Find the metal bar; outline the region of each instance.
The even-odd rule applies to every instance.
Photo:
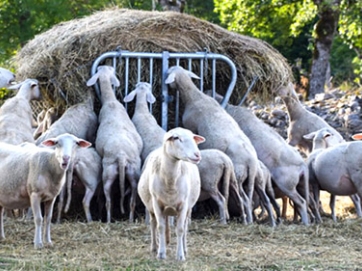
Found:
[[[150,58],[149,65],[149,72],[150,76],[149,81],[152,89],[153,83],[153,58]],[[152,115],[153,107],[152,109],[152,104],[150,104],[149,107],[150,112]]]
[[[167,131],[168,125],[168,101],[169,103],[168,89],[167,84],[166,86],[165,81],[167,77],[167,73],[169,66],[169,53],[165,50],[162,54],[162,85],[161,89],[163,100],[161,110],[161,127],[165,130]]]
[[[260,77],[256,76],[253,79],[253,80],[246,92],[241,100],[238,105],[239,106],[241,106],[244,102],[247,96],[251,90],[254,86],[256,82],[259,78]]]
[[[125,59],[125,95],[129,94],[128,93],[128,89],[129,75],[129,59],[127,56]],[[128,109],[128,105],[126,102],[125,107],[127,111]]]

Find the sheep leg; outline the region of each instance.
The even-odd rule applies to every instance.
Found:
[[[125,212],[124,207],[125,189],[126,172],[125,163],[124,159],[120,158],[118,162],[119,183],[120,191],[120,208],[121,214],[124,214]]]
[[[242,210],[243,222],[246,226],[248,224],[247,220],[247,216],[250,215],[248,216],[253,215],[249,213],[247,214],[249,211],[247,203],[249,199],[248,198],[241,184],[239,187],[240,193],[240,197],[242,201],[241,210]]]
[[[190,209],[188,213],[185,221],[185,225],[184,229],[185,229],[183,240],[183,244],[184,254],[187,255],[187,240],[188,226],[191,222],[191,214],[192,210]]]
[[[87,222],[92,222],[92,218],[90,210],[90,206],[91,200],[92,199],[95,192],[96,191],[91,189],[87,187],[86,186],[86,191],[82,201],[84,211],[86,216]]]
[[[70,166],[66,173],[66,180],[67,194],[67,198],[66,205],[64,211],[66,214],[68,211],[70,206],[72,193],[73,176],[74,168],[74,163],[73,161],[70,165]],[[65,185],[64,186],[65,188]]]
[[[358,217],[362,217],[361,203],[360,196],[359,198],[358,194],[354,194],[350,196],[351,199],[354,204],[356,211],[356,213]]]
[[[181,210],[177,219],[176,231],[177,239],[176,258],[178,260],[183,261],[186,259],[185,256],[185,251],[186,235],[188,212],[189,211],[185,208]]]
[[[3,220],[4,212],[4,207],[0,206],[0,239],[5,239],[4,228]]]
[[[308,213],[307,212],[307,205],[305,200],[297,191],[295,187],[292,191],[284,190],[281,188],[280,188],[294,203],[294,208],[297,208],[302,220],[302,223],[306,225],[309,225]]]
[[[157,222],[156,218],[154,214],[147,211],[147,212],[149,215],[150,222],[151,234],[151,251],[152,253],[156,253],[157,251],[157,239],[156,232]]]
[[[107,162],[103,162],[103,170],[104,168],[102,175],[103,184],[103,188],[106,200],[107,224],[111,222],[111,188],[114,181],[116,179],[117,171],[116,167],[111,164],[110,166]]]
[[[45,227],[45,238],[48,245],[52,245],[50,230],[51,225],[51,221],[53,214],[53,208],[55,201],[56,198],[52,199],[54,200],[45,201],[44,203],[44,207]]]
[[[329,207],[330,205],[331,214],[333,221],[336,222],[337,220],[335,212],[335,202],[336,196],[333,194],[330,195],[330,200]]]
[[[219,208],[219,210],[220,220],[222,224],[227,224],[227,220],[226,222],[227,217],[227,213],[225,207],[226,203],[225,203],[226,201],[222,194],[218,191],[216,192],[210,192],[210,195],[212,199],[216,202]]]
[[[59,224],[61,220],[61,216],[64,204],[64,200],[66,188],[67,187],[63,186],[60,193],[58,197],[57,212],[57,216],[56,223]]]
[[[286,216],[288,204],[288,198],[287,196],[283,196],[282,199],[282,212],[281,217],[284,219],[286,219]]]
[[[246,191],[247,197],[247,202],[246,200],[247,206],[247,222],[250,224],[254,223],[253,222],[253,213],[252,200],[254,191],[255,181],[255,173],[252,177],[250,171],[249,174],[247,181],[247,193]]]
[[[159,242],[158,247],[157,258],[160,259],[166,259],[166,232],[165,234],[166,228],[166,220],[161,211],[157,205],[157,203],[155,199],[153,199],[153,204],[155,212],[155,216],[157,221],[157,229]]]
[[[130,207],[129,222],[133,223],[134,221],[134,216],[136,204],[137,190],[137,181],[139,178],[138,174],[136,174],[134,168],[128,167],[127,169],[126,176],[131,186],[131,190]]]
[[[264,205],[267,210],[269,217],[270,223],[272,227],[275,227],[276,225],[273,212],[272,209],[270,200],[266,193],[264,189],[263,189],[257,185],[255,188],[259,196],[262,203],[262,205]]]
[[[41,200],[38,194],[33,192],[30,197],[31,203],[31,205],[33,212],[35,227],[34,246],[35,249],[39,249],[43,247],[42,236],[42,227],[43,219],[41,211]]]

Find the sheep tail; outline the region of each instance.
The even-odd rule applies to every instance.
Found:
[[[125,190],[125,174],[126,162],[124,157],[120,157],[118,160],[118,166],[119,178],[120,196],[120,206],[121,214],[125,214],[124,206]]]

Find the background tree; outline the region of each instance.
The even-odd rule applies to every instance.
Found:
[[[314,98],[316,94],[325,92],[324,91],[325,82],[330,78],[326,78],[330,66],[329,63],[330,56],[330,52],[336,31],[339,19],[340,9],[340,0],[329,1],[325,0],[313,0],[317,7],[319,20],[315,25],[314,30],[314,34],[315,38],[314,43],[313,57],[312,62],[310,78],[309,98]]]
[[[246,0],[242,1],[234,0],[214,0],[216,12],[220,15],[221,23],[230,30],[262,39],[268,42],[281,52],[294,65],[295,60],[300,59],[302,63],[301,70],[314,72],[310,79],[313,81],[318,80],[322,86],[324,86],[327,64],[320,65],[321,69],[319,76],[311,66],[319,64],[318,60],[322,55],[323,63],[328,63],[330,50],[334,36],[339,13],[351,22],[355,22],[359,18],[360,23],[361,10],[359,7],[359,13],[354,10],[354,18],[350,13],[357,7],[361,1],[355,1],[343,0],[339,1],[329,0],[299,0],[295,1],[291,0],[271,0],[267,1],[257,0]],[[345,51],[349,49],[342,43],[347,43],[346,38],[342,35],[334,48],[341,47]],[[311,95],[324,90],[313,85],[311,88]],[[356,55],[355,51],[343,56],[350,56],[351,60]],[[340,68],[337,65],[332,67],[332,73]],[[313,50],[315,53],[312,59],[311,54]],[[319,51],[322,46],[323,54]],[[352,40],[357,39],[354,34]],[[331,61],[331,63],[338,64],[338,63]],[[345,76],[342,80],[348,79]]]

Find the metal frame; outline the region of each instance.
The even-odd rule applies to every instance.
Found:
[[[203,91],[204,85],[204,70],[205,60],[211,60],[212,64],[212,91],[215,95],[216,75],[216,61],[218,60],[226,62],[229,66],[231,71],[231,80],[229,86],[223,99],[221,105],[224,109],[229,100],[236,83],[237,75],[235,64],[227,57],[220,54],[210,53],[206,51],[205,52],[187,53],[171,53],[167,51],[160,53],[136,52],[132,52],[118,49],[115,51],[107,52],[98,57],[94,62],[91,69],[91,77],[95,74],[99,65],[107,59],[112,59],[113,68],[116,68],[117,62],[124,58],[125,64],[125,95],[129,94],[128,93],[129,69],[129,60],[132,58],[137,59],[137,70],[138,82],[140,81],[141,71],[141,59],[149,59],[150,63],[150,75],[149,82],[152,86],[153,80],[153,64],[154,60],[162,60],[162,80],[161,84],[162,88],[161,91],[162,95],[161,118],[161,125],[163,129],[167,130],[168,120],[168,104],[171,100],[172,97],[168,95],[168,88],[165,82],[167,75],[167,71],[169,67],[169,59],[176,59],[176,65],[179,65],[181,59],[188,59],[188,70],[191,71],[192,65],[192,60],[200,60],[200,90]],[[178,120],[178,110],[178,97],[176,97],[176,120]],[[95,87],[98,98],[100,98],[100,91],[97,83]]]

